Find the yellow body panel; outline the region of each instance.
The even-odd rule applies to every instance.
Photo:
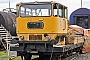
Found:
[[[20,36],[24,36],[24,40],[29,40],[29,35],[33,35],[37,34],[41,35],[40,34],[42,35],[42,39],[45,40],[45,38],[43,36],[44,33],[46,33],[50,35],[51,39],[53,39],[58,35],[63,34],[67,34],[67,20],[63,18],[57,17],[50,16],[52,17],[18,17],[17,20],[17,29],[16,27],[17,31],[17,35]],[[27,26],[28,21],[29,22],[43,22],[44,24],[44,28],[42,29],[28,29]]]

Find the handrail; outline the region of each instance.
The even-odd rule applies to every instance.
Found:
[[[65,19],[63,19],[65,22],[65,28],[63,30],[67,29],[66,28],[66,24],[67,24]]]

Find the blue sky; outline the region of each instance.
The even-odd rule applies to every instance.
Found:
[[[22,2],[26,2],[39,1],[53,1],[58,2],[68,7],[68,16],[75,10],[81,7],[81,3],[80,5],[81,0],[10,0],[11,4],[11,8],[16,8],[16,4]],[[8,5],[9,0],[0,0],[0,11],[1,11],[6,8],[9,7],[9,3]],[[85,7],[89,9],[90,9],[90,0],[83,0],[83,5],[84,9]]]

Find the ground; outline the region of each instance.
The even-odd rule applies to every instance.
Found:
[[[88,53],[79,55],[77,58],[75,56],[76,60],[90,60],[90,52]],[[9,57],[8,56],[7,52],[0,52],[0,60],[8,60],[8,58],[11,58]],[[20,57],[17,57],[12,60],[21,60]],[[37,57],[35,56],[31,57],[33,58]],[[70,59],[73,60],[75,59]]]
[[[11,57],[8,57],[8,53],[4,51],[2,52],[0,52],[0,60],[9,60],[7,59]],[[20,60],[20,57],[16,57],[18,58],[12,59],[15,60]]]
[[[0,52],[0,60],[9,60],[7,59],[12,57],[8,57],[8,53],[4,51]],[[22,60],[20,59],[22,58],[18,57],[13,58],[12,56],[13,60]],[[39,57],[37,56],[32,56],[32,58]]]

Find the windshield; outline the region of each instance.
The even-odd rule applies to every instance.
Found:
[[[32,4],[28,5],[22,5],[20,8],[20,16],[51,16],[51,4]]]

